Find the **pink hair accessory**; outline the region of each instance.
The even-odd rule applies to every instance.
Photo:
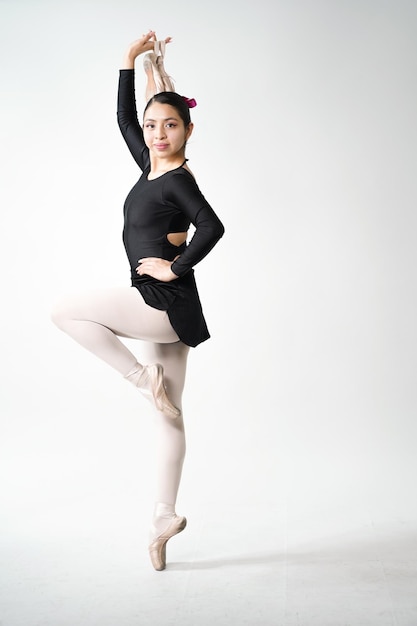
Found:
[[[184,96],[182,96],[184,100],[185,101],[189,108],[193,108],[197,106],[197,103],[195,99],[193,98],[190,99]]]

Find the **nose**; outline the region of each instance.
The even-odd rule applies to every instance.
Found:
[[[166,136],[165,129],[164,125],[161,125],[156,128],[155,138],[157,139],[161,139],[165,137]]]

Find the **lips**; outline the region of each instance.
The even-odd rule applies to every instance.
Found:
[[[154,147],[159,150],[163,150],[167,148],[168,148],[168,144],[154,144]]]

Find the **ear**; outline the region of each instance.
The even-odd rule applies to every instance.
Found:
[[[190,123],[187,127],[186,132],[185,138],[186,136],[186,142],[189,139],[193,131],[194,125],[191,121]]]

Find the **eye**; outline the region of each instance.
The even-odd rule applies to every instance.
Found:
[[[177,125],[174,123],[167,123],[167,127],[170,128],[175,128]]]
[[[151,123],[147,123],[145,126],[145,128],[149,129],[153,129],[154,128],[154,124]]]

